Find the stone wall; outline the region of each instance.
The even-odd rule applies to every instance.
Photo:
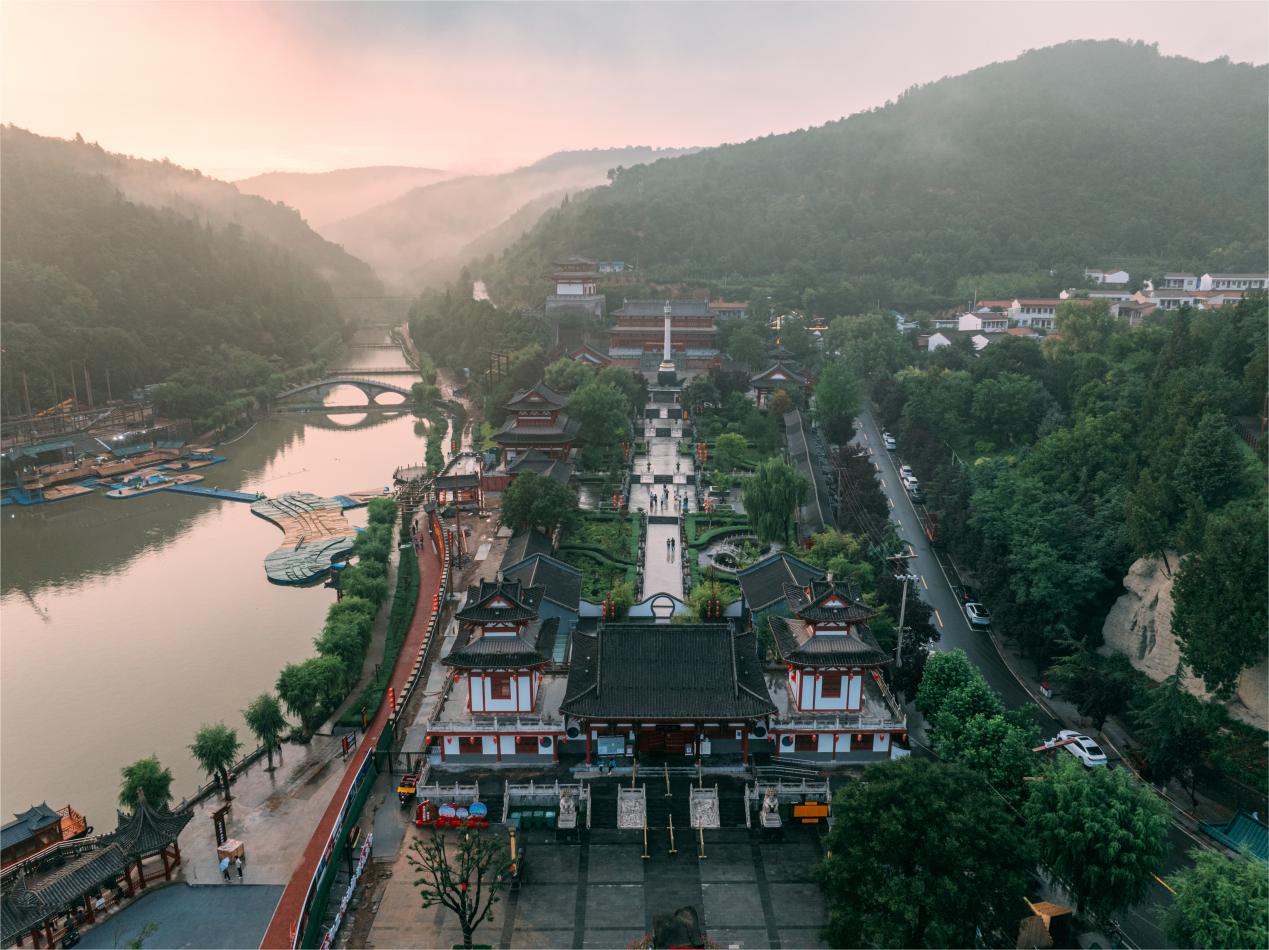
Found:
[[[1105,645],[1102,652],[1118,652],[1127,656],[1134,667],[1156,681],[1162,681],[1174,673],[1180,660],[1180,646],[1171,629],[1173,604],[1172,587],[1180,557],[1174,552],[1168,552],[1167,558],[1172,570],[1172,576],[1165,572],[1163,562],[1156,559],[1139,559],[1131,567],[1123,582],[1126,592],[1115,603],[1107,616],[1103,630]],[[1239,679],[1236,696],[1225,705],[1232,716],[1262,729],[1269,728],[1269,663],[1263,662],[1257,666],[1244,670]],[[1211,698],[1201,679],[1188,674],[1184,681],[1185,688],[1194,695],[1206,700]]]

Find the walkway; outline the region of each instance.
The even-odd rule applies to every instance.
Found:
[[[297,926],[313,871],[323,856],[330,833],[340,815],[346,795],[365,756],[375,748],[388,719],[388,709],[385,697],[360,740],[357,754],[351,756],[343,778],[312,835],[304,852],[297,871],[291,878],[270,923],[261,946],[272,948],[286,948],[292,945],[292,929]],[[441,561],[430,540],[425,539],[419,550],[420,591],[412,623],[389,682],[401,697],[415,659],[427,636],[432,614],[432,593],[438,590],[441,573]]]
[[[658,593],[667,593],[683,601],[684,591],[682,564],[682,515],[696,508],[695,461],[694,456],[678,454],[684,439],[682,422],[677,405],[649,403],[648,408],[659,410],[659,418],[645,419],[644,435],[648,448],[647,455],[634,458],[629,503],[630,510],[649,513],[643,569],[643,598]],[[670,435],[656,435],[657,429],[670,431]],[[676,543],[672,553],[669,545],[671,539]],[[660,523],[658,519],[674,518]]]
[[[79,947],[105,950],[133,945],[148,925],[153,928],[143,942],[150,946],[172,948],[236,948],[257,946],[283,887],[275,885],[240,884],[235,882],[228,885],[220,883],[202,886],[175,885],[166,887],[148,896],[143,903],[136,901],[108,920],[84,933]]]

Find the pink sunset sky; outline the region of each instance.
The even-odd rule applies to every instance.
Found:
[[[1155,41],[1167,55],[1264,63],[1269,45],[1269,6],[1261,2],[797,3],[68,3],[9,0],[0,5],[0,119],[42,134],[85,137],[115,151],[172,161],[228,179],[268,170],[318,171],[351,166],[394,164],[500,171],[564,148],[709,145],[814,125],[883,103],[908,88],[1037,48],[1081,37]]]

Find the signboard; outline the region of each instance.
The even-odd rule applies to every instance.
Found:
[[[602,736],[598,738],[598,754],[601,756],[624,756],[626,752],[626,740],[624,736]]]

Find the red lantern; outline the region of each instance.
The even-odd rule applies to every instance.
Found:
[[[459,883],[459,888],[461,892],[465,893],[468,888],[468,883],[466,881]]]
[[[456,673],[455,673],[453,677],[453,681],[456,683],[459,682],[460,678],[460,674]]]

